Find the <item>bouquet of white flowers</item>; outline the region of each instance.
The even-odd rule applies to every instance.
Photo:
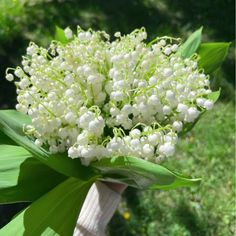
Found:
[[[183,45],[180,38],[160,37],[146,44],[147,33],[144,28],[138,29],[127,35],[123,35],[119,32],[115,33],[113,41],[105,31],[82,30],[79,26],[76,35],[68,27],[64,31],[57,27],[56,40],[52,41],[47,50],[31,42],[23,59],[21,67],[7,69],[6,80],[15,81],[17,96],[16,111],[0,111],[1,147],[1,170],[8,171],[9,175],[0,180],[0,202],[36,201],[0,231],[0,235],[11,235],[15,232],[20,235],[68,235],[72,233],[75,221],[87,192],[92,183],[97,180],[102,180],[125,183],[134,187],[156,189],[168,189],[180,186],[187,186],[199,183],[200,179],[193,179],[171,171],[160,165],[165,159],[173,156],[178,138],[190,130],[206,110],[210,110],[219,96],[219,91],[211,92],[209,75],[218,68],[226,55],[229,43],[215,43],[201,44],[201,28],[192,34]],[[52,219],[57,213],[57,221]],[[49,205],[51,210],[47,212]]]

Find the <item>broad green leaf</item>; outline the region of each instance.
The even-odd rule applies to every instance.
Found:
[[[202,27],[200,28],[190,35],[188,39],[181,45],[177,52],[177,54],[182,56],[183,58],[187,58],[193,55],[197,50],[201,42],[202,31]]]
[[[0,145],[0,203],[7,203],[29,201],[33,201],[41,196],[53,188],[67,178],[43,164],[35,158],[26,150],[20,146],[6,145]]]
[[[81,179],[86,180],[91,178],[95,174],[92,168],[83,166],[79,159],[74,159],[68,158],[66,154],[51,154],[46,150],[35,145],[33,141],[32,141],[24,134],[23,130],[23,126],[31,124],[31,120],[28,116],[14,110],[2,110],[0,113],[0,130],[4,133],[16,143],[24,148],[31,153],[35,157],[39,159],[42,163],[47,165],[53,169],[67,176],[75,177]]]
[[[92,166],[100,170],[103,175],[103,180],[115,182],[121,182],[126,183],[131,186],[142,189],[147,189],[145,188],[154,189],[171,189],[176,187],[185,186],[189,186],[197,184],[200,182],[200,179],[196,179],[186,178],[176,173],[172,172],[166,168],[160,165],[145,161],[139,158],[131,157],[114,157],[110,159],[109,158],[98,161],[92,163]]]
[[[66,37],[63,29],[57,26],[56,25],[55,34],[55,38],[54,36],[55,40],[56,40],[62,43],[63,44],[65,44],[69,42],[69,41]]]
[[[74,178],[70,178],[65,181],[43,196],[33,203],[27,208],[17,216],[8,224],[0,230],[0,236],[11,236],[15,235],[20,236],[35,236],[39,235],[50,236],[68,236],[73,235],[73,231],[81,208],[88,191],[93,182],[96,181],[96,178],[91,179],[88,181],[82,181]]]
[[[231,43],[218,42],[220,43],[205,43],[201,44],[198,50],[198,53],[200,57],[199,63],[199,67],[200,67],[204,69],[205,73],[210,74],[216,71],[221,65],[225,59],[227,55],[230,44]]]
[[[214,102],[216,102],[219,98],[221,93],[221,89],[217,90],[219,91],[215,91],[207,95],[207,98],[213,101]]]
[[[27,138],[19,127],[23,127],[24,121],[22,118],[23,114],[15,111],[0,111],[0,129],[16,142],[18,144],[22,146],[39,159],[43,163],[49,166],[59,172],[65,174],[63,175],[71,176],[85,180],[90,178],[96,174],[100,169],[100,175],[103,175],[105,179],[115,182],[117,180],[139,188],[144,188],[156,186],[152,188],[170,188],[178,186],[187,186],[199,182],[199,179],[185,179],[173,173],[161,166],[133,157],[122,157],[110,159],[105,159],[95,162],[89,167],[82,166],[79,160],[73,160],[63,155],[57,154],[51,155],[45,150],[36,146],[32,141]],[[18,120],[18,126],[17,124],[18,133],[11,129],[13,119],[14,120]],[[16,118],[21,115],[21,120]]]

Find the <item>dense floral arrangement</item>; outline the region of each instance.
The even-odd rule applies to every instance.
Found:
[[[181,44],[179,39],[167,37],[157,38],[150,43],[145,43],[147,36],[144,27],[129,34],[122,36],[120,32],[115,33],[114,40],[110,40],[110,35],[102,31],[85,31],[78,27],[77,35],[73,34],[69,27],[65,29],[65,34],[69,42],[64,44],[53,41],[48,49],[42,48],[31,42],[27,50],[27,55],[23,57],[22,66],[15,69],[13,74],[8,69],[6,77],[9,81],[16,80],[18,104],[16,106],[17,110],[27,114],[32,118],[32,126],[26,127],[26,132],[36,137],[35,144],[39,146],[48,146],[51,153],[63,152],[68,150],[68,156],[72,158],[80,157],[83,163],[87,165],[94,160],[107,157],[128,155],[138,157],[154,162],[160,162],[163,158],[173,155],[178,138],[178,134],[186,124],[195,122],[201,111],[211,109],[214,101],[207,99],[207,95],[212,92],[209,86],[209,76],[205,75],[202,70],[198,68],[198,58],[197,54],[185,59],[176,53]]]
[[[38,46],[34,43],[30,43],[26,56],[23,56],[22,67],[10,68],[6,70],[6,79],[15,82],[18,103],[15,110],[0,110],[0,204],[18,202],[33,202],[9,223],[0,230],[0,235],[72,235],[82,205],[91,185],[97,181],[103,181],[123,183],[139,189],[172,189],[178,187],[192,186],[198,184],[202,179],[189,177],[158,163],[174,154],[178,139],[191,130],[206,110],[211,110],[221,91],[212,92],[209,86],[209,75],[217,71],[227,54],[229,43],[201,43],[202,28],[195,31],[183,44],[180,39],[168,37],[157,38],[147,44],[145,28],[138,29],[127,35],[122,35],[118,31],[113,37],[102,31],[83,30],[79,27],[75,36],[70,28],[63,29],[56,27],[55,38],[47,49]]]

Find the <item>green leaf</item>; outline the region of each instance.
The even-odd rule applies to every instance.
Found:
[[[182,186],[191,186],[199,183],[201,179],[196,179],[186,178],[176,173],[172,172],[163,166],[146,161],[139,158],[131,157],[114,157],[112,158],[102,159],[102,160],[91,163],[91,165],[101,171],[103,176],[103,180],[114,182],[121,182],[126,183],[131,186],[142,189],[147,189],[145,188],[154,189],[170,189]]]
[[[200,28],[190,35],[188,39],[181,45],[177,52],[177,55],[181,55],[183,58],[187,58],[193,55],[197,50],[201,42],[202,31],[203,27]]]
[[[28,151],[23,148],[19,146],[7,145],[0,145],[0,203],[7,203],[29,201],[33,201],[41,196],[53,188],[66,178],[66,177],[62,175],[43,164],[31,155]]]
[[[62,43],[63,44],[65,44],[69,42],[69,41],[66,37],[63,29],[57,26],[56,25],[55,32],[55,37],[54,35],[55,40],[56,40]]]
[[[103,175],[106,180],[115,182],[118,181],[123,182],[135,187],[142,188],[171,188],[179,186],[185,186],[192,185],[199,182],[199,179],[189,179],[183,178],[173,173],[162,166],[145,161],[138,158],[130,157],[122,157],[109,159],[105,159],[95,162],[89,167],[82,166],[79,159],[73,160],[63,155],[57,154],[51,155],[45,150],[36,146],[35,144],[24,135],[22,129],[24,122],[23,116],[27,116],[15,111],[0,111],[0,129],[17,143],[22,146],[39,159],[43,163],[49,166],[59,172],[67,176],[71,176],[85,180],[89,179],[100,171],[100,175]],[[11,129],[13,121],[15,127],[18,131],[18,133]],[[16,120],[18,120],[17,128],[16,125]],[[19,115],[21,119],[17,119]]]
[[[211,93],[207,95],[207,98],[213,101],[214,102],[216,102],[219,98],[221,93],[221,89],[220,89],[217,91],[211,92]]]
[[[201,44],[198,50],[198,53],[200,57],[199,63],[199,67],[203,68],[205,72],[205,73],[210,74],[216,71],[221,65],[225,59],[227,55],[229,47],[231,43],[225,43],[220,42],[218,43],[205,43]]]
[[[28,151],[35,157],[43,163],[47,165],[53,169],[64,175],[78,178],[83,180],[87,180],[94,176],[95,174],[91,167],[86,167],[82,165],[79,159],[74,159],[68,158],[67,154],[51,154],[46,150],[40,147],[36,146],[32,140],[31,140],[24,134],[23,130],[23,126],[31,124],[31,120],[28,116],[14,110],[2,110],[0,113],[0,130],[15,142],[24,148]]]
[[[53,236],[66,236],[73,235],[73,231],[81,208],[88,191],[93,182],[97,179],[93,178],[88,181],[81,181],[77,179],[73,178],[69,178],[39,199],[33,203],[27,208],[17,216],[8,224],[0,230],[0,236],[9,236],[13,235],[22,236],[34,236],[38,235]]]

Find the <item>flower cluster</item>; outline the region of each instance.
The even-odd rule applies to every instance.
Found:
[[[12,74],[7,70],[6,79],[11,81],[17,77],[16,85],[18,95],[16,109],[29,115],[32,119],[31,133],[36,137],[35,144],[41,146],[48,146],[51,153],[68,151],[68,156],[72,158],[80,158],[85,165],[94,160],[106,157],[131,155],[151,161],[159,161],[166,157],[173,155],[178,137],[178,133],[182,131],[186,124],[194,122],[205,109],[210,110],[213,106],[213,102],[206,97],[211,92],[209,85],[209,78],[198,67],[198,58],[196,54],[190,58],[184,59],[179,56],[177,52],[180,45],[180,40],[167,37],[157,38],[147,45],[145,41],[148,36],[143,28],[122,37],[121,32],[114,33],[115,40],[111,41],[109,35],[102,31],[83,31],[79,26],[77,35],[73,34],[70,28],[65,29],[65,35],[68,40],[66,44],[53,41],[48,49],[42,48],[31,42],[27,50],[27,55],[23,58],[22,67],[17,67]]]

